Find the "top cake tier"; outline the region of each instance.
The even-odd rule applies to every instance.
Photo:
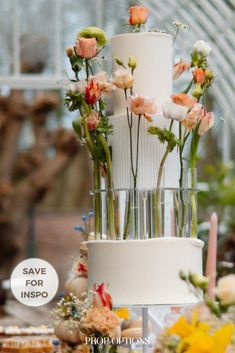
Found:
[[[156,100],[157,105],[161,104],[163,100],[169,99],[169,97],[172,93],[172,36],[168,34],[152,32],[142,32],[140,33],[133,33],[117,35],[113,37],[111,41],[113,58],[117,57],[121,59],[124,63],[128,62],[129,57],[132,56],[136,57],[137,61],[137,67],[135,71],[134,92],[140,94],[147,96]],[[117,89],[114,93],[114,114],[121,114],[125,112],[126,108],[123,98],[123,92]],[[114,69],[115,70],[119,68],[114,59],[113,61]]]

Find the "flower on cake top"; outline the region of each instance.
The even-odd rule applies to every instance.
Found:
[[[130,110],[130,111],[136,115],[140,116],[143,115],[147,120],[151,122],[152,120],[151,116],[156,113],[157,109],[153,99],[150,98],[142,95],[136,94],[134,96],[130,96],[128,99],[127,103]]]
[[[134,78],[132,74],[129,70],[125,69],[119,69],[114,72],[113,82],[112,80],[112,82],[117,88],[124,89],[124,90],[129,89],[133,86]]]
[[[133,6],[129,8],[130,17],[129,19],[129,23],[131,26],[135,26],[137,25],[139,26],[144,24],[147,22],[149,14],[149,10],[146,7],[142,6]]]
[[[180,61],[173,66],[173,80],[175,80],[179,78],[182,74],[190,68],[191,64],[192,63],[185,62],[182,58]]]

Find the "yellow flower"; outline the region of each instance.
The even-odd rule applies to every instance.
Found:
[[[184,316],[181,316],[176,323],[171,326],[168,330],[168,333],[173,334],[175,334],[182,338],[184,338],[190,335],[195,331],[198,330],[204,332],[208,332],[210,328],[210,326],[203,322],[199,322],[198,319],[198,310],[194,309],[192,313],[191,322],[190,324],[187,320],[186,320]]]
[[[125,320],[129,320],[130,318],[130,314],[129,309],[125,307],[120,307],[122,308],[119,308],[115,310],[114,311],[118,317]]]

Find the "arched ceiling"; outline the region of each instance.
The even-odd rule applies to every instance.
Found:
[[[215,103],[218,105],[217,110],[220,111],[224,118],[235,131],[235,0],[166,0],[162,1],[150,0],[145,1],[140,2],[149,8],[160,28],[165,28],[167,31],[172,32],[172,20],[178,20],[188,26],[188,30],[178,36],[175,51],[182,55],[182,52],[190,52],[194,42],[199,39],[206,41],[211,45],[213,52],[210,57],[210,64],[216,74],[216,79],[212,91],[215,99]]]

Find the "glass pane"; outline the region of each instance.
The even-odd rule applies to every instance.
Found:
[[[12,1],[5,0],[1,0],[1,9],[0,32],[1,53],[0,58],[0,74],[4,76],[9,74],[12,73],[13,69],[13,54],[12,56],[13,48],[13,6],[14,2]]]
[[[21,69],[22,73],[37,74],[41,73],[46,74],[50,74],[54,72],[55,42],[55,14],[54,1],[42,0],[33,1],[23,0],[19,0],[19,10],[21,34],[21,41],[20,45],[21,49]]]

